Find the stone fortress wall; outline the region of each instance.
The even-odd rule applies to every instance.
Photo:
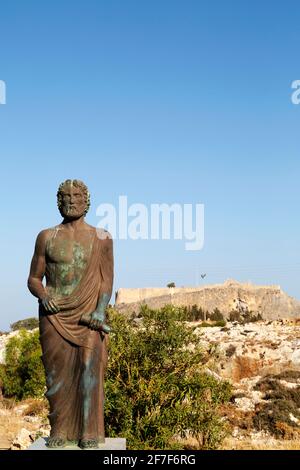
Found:
[[[209,285],[198,287],[152,288],[144,288],[130,289],[122,288],[117,291],[115,305],[119,311],[130,312],[138,311],[141,304],[146,304],[151,308],[160,308],[167,304],[171,304],[175,306],[191,306],[196,305],[210,312],[217,308],[227,317],[232,310],[252,311],[256,313],[260,313],[264,319],[274,320],[284,318],[295,318],[300,316],[300,302],[289,296],[281,290],[280,286],[258,286],[248,283],[240,283],[233,280],[229,280],[222,284]]]

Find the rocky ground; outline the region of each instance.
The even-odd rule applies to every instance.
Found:
[[[289,368],[297,370],[300,370],[300,326],[295,322],[284,320],[279,321],[261,321],[242,325],[236,322],[232,323],[228,323],[223,327],[210,327],[204,328],[198,327],[197,332],[201,339],[201,343],[205,345],[207,349],[217,349],[219,353],[218,371],[222,377],[228,378],[235,383],[239,383],[242,379],[271,374],[277,374]]]
[[[5,450],[9,449],[14,450],[22,450],[28,448],[39,436],[48,436],[50,431],[50,427],[48,423],[47,415],[48,411],[46,402],[43,400],[29,399],[19,403],[17,403],[11,400],[2,399],[0,402],[0,450]]]
[[[224,327],[198,327],[196,331],[207,352],[214,351],[217,358],[215,365],[208,365],[208,370],[217,377],[229,380],[233,384],[234,392],[232,402],[222,410],[224,417],[230,426],[230,437],[225,440],[224,448],[231,449],[282,449],[287,448],[300,449],[300,327],[296,322],[286,321],[264,321],[243,325],[236,323],[229,323]]]
[[[228,323],[223,327],[201,327],[201,322],[193,324],[208,358],[213,351],[214,360],[207,363],[207,372],[220,379],[227,379],[232,383],[234,391],[232,401],[221,410],[224,419],[228,424],[229,434],[223,445],[223,449],[300,449],[300,326],[296,321],[262,321],[243,325],[236,323]],[[29,446],[31,442],[41,435],[45,436],[49,434],[46,402],[39,400],[28,400],[19,404],[4,399],[0,401],[0,449],[23,449]],[[5,343],[6,339],[0,336],[1,343]]]

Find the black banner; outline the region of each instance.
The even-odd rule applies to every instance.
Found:
[[[98,468],[102,470],[106,467],[117,466],[134,469],[142,466],[147,468],[165,466],[189,467],[193,468],[197,466],[206,466],[206,470],[210,470],[210,465],[216,465],[221,469],[229,465],[231,470],[236,468],[241,469],[241,465],[266,465],[266,468],[276,468],[283,465],[287,465],[291,461],[298,464],[300,456],[300,451],[128,451],[107,451],[91,450],[87,451],[67,450],[26,451],[4,451],[0,452],[0,464],[3,469],[5,464],[22,465],[22,468],[31,467],[36,463],[56,470],[56,467],[66,466],[66,468],[79,466],[84,470],[86,470],[86,465],[93,464],[93,470]]]

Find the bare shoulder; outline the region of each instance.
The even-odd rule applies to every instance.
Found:
[[[98,239],[99,239],[109,244],[113,243],[112,242],[112,235],[106,230],[102,228],[96,228],[96,232]]]
[[[102,250],[103,253],[112,254],[113,250],[113,239],[111,233],[106,230],[102,228],[97,228],[96,231],[99,242],[101,244]]]
[[[53,233],[53,232],[58,230],[59,229],[58,226],[54,226],[56,227],[52,227],[44,229],[38,233],[37,238],[36,240],[37,244],[45,244],[48,239]]]
[[[53,232],[54,228],[47,228],[38,233],[35,244],[35,255],[40,256],[44,256],[46,248],[46,245],[49,238]]]

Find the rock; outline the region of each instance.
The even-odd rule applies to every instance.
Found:
[[[24,421],[32,423],[38,423],[40,421],[40,417],[38,416],[24,416]]]
[[[289,415],[291,421],[297,424],[299,424],[299,419],[295,417],[291,412]]]
[[[297,382],[288,382],[285,380],[279,380],[279,383],[285,387],[285,388],[290,389],[297,389],[295,388],[299,387],[299,383]]]
[[[32,441],[36,441],[39,437],[49,437],[50,435],[50,425],[42,425],[36,432],[32,432],[30,435],[30,437]]]
[[[291,359],[292,363],[296,366],[299,366],[300,368],[300,350],[298,350],[294,351],[291,355]]]
[[[215,372],[207,368],[205,368],[205,372],[206,374],[211,376],[217,380],[217,381],[221,381],[223,380],[222,377]]]
[[[22,450],[27,448],[32,442],[32,440],[30,436],[32,434],[27,429],[23,428],[22,428],[15,439],[13,441],[11,446],[11,450]]]
[[[251,411],[255,409],[255,405],[251,399],[247,397],[243,397],[239,398],[236,398],[234,401],[238,408],[243,411]]]

